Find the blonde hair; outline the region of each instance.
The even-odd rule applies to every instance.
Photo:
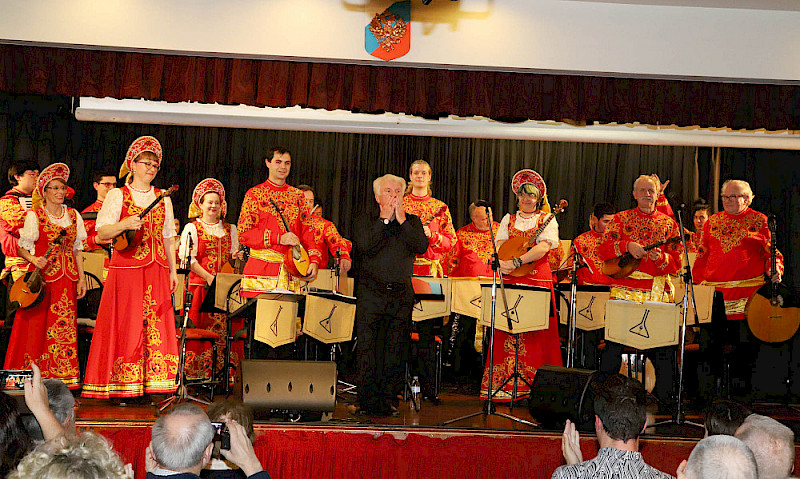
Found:
[[[412,163],[409,168],[409,177],[412,173],[415,165],[424,165],[428,170],[432,175],[432,169],[429,163],[424,160],[420,159],[413,162]],[[411,193],[413,189],[413,187],[410,183],[405,190],[404,196],[405,196]],[[432,196],[432,190],[429,182],[427,186],[427,194]]]
[[[380,192],[383,182],[387,180],[391,180],[397,183],[402,185],[400,189],[406,189],[406,184],[405,180],[401,177],[389,174],[387,174],[377,178],[373,182],[373,186],[374,194],[377,196]]]
[[[748,182],[743,180],[729,179],[724,182],[720,190],[720,194],[722,195],[727,185],[731,185],[738,186],[744,189],[746,194],[748,194],[747,206],[751,206],[754,196],[751,187]]]
[[[126,470],[123,462],[104,437],[96,433],[86,432],[77,436],[60,436],[39,446],[26,456],[19,464],[16,470],[7,476],[10,479],[25,479],[33,477],[40,479],[133,479],[132,475]]]

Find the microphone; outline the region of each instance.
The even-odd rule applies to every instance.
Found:
[[[491,205],[488,201],[484,200],[478,200],[474,202],[474,203],[476,207],[491,207]]]

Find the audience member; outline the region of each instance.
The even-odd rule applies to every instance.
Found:
[[[756,414],[750,414],[736,431],[735,436],[748,446],[753,453],[757,462],[760,479],[781,479],[786,478],[792,473],[794,462],[794,434],[788,427],[771,418]]]
[[[9,479],[26,479],[30,478],[49,479],[134,479],[132,468],[124,466],[122,461],[103,436],[90,432],[85,432],[78,436],[70,435],[62,435],[39,445],[19,463],[15,471],[8,476]]]
[[[704,424],[706,432],[705,437],[716,435],[728,435],[733,436],[738,428],[743,422],[752,412],[746,407],[736,402],[724,399],[716,399],[710,403],[704,412]]]
[[[729,478],[746,479],[755,479],[759,478],[756,459],[752,451],[740,440],[730,435],[711,435],[697,443],[687,460],[682,461],[677,470],[677,479],[725,479]]]
[[[15,399],[0,391],[0,478],[4,478],[9,472],[13,470],[29,450],[32,446],[32,442],[22,423]]]
[[[228,423],[234,421],[242,426],[251,442],[255,442],[255,434],[253,426],[253,413],[250,407],[240,401],[229,399],[212,403],[206,410],[206,414],[212,422]],[[231,462],[220,459],[220,441],[215,441],[211,460],[200,473],[202,479],[245,479],[245,473]]]
[[[185,403],[177,405],[166,414],[158,418],[153,426],[151,442],[145,453],[147,479],[156,479],[160,476],[169,476],[176,479],[191,479],[198,478],[201,471],[211,458],[215,433],[213,425],[202,409],[192,404]],[[255,454],[252,444],[248,439],[244,427],[232,419],[226,424],[230,434],[230,450],[221,449],[222,456],[242,469],[247,478],[254,479],[268,479],[269,475],[263,469]]]
[[[53,378],[43,379],[43,383],[47,391],[47,395],[49,408],[63,428],[66,433],[70,434],[74,434],[75,430],[75,417],[74,413],[75,399],[71,392],[63,381]],[[38,443],[44,441],[43,433],[36,418],[31,414],[27,414],[22,416],[23,423],[31,438]]]
[[[562,440],[562,448],[567,464],[556,469],[552,475],[552,479],[609,477],[625,479],[631,478],[664,479],[673,477],[646,464],[638,451],[639,445],[638,438],[647,425],[645,405],[646,398],[643,384],[619,374],[614,374],[597,380],[591,385],[594,395],[595,427],[599,448],[598,455],[594,459],[583,461],[579,440],[579,435],[571,421],[567,422]]]

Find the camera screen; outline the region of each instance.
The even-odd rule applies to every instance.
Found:
[[[220,422],[211,422],[211,423],[214,427],[216,431],[214,436],[219,436],[222,432],[224,425],[224,423]]]
[[[24,379],[32,377],[33,373],[32,370],[2,370],[0,373],[1,382],[0,383],[0,389],[7,390],[24,390]]]

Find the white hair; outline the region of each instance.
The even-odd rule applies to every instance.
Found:
[[[752,189],[749,183],[743,180],[729,179],[724,182],[721,187],[720,194],[724,194],[725,187],[729,185],[738,186],[743,189],[748,196],[747,201],[748,206],[753,202],[754,196]]]
[[[757,461],[752,451],[740,440],[732,436],[724,435],[713,435],[698,442],[688,458],[686,469],[686,479],[723,479],[733,477],[743,479],[758,479]]]
[[[758,464],[759,478],[765,479],[778,478],[786,478],[792,471],[794,460],[794,434],[788,427],[771,418],[756,414],[750,414],[737,430],[735,436],[747,445],[753,453]]]
[[[377,178],[373,182],[373,186],[374,194],[377,195],[379,194],[384,182],[388,180],[395,181],[396,183],[401,185],[401,190],[405,190],[406,186],[406,181],[401,177],[389,174],[387,174]]]
[[[633,183],[633,190],[635,191],[638,183],[641,181],[645,180],[650,181],[655,185],[657,191],[659,191],[661,186],[660,182],[656,178],[651,175],[641,175],[635,179]]]

